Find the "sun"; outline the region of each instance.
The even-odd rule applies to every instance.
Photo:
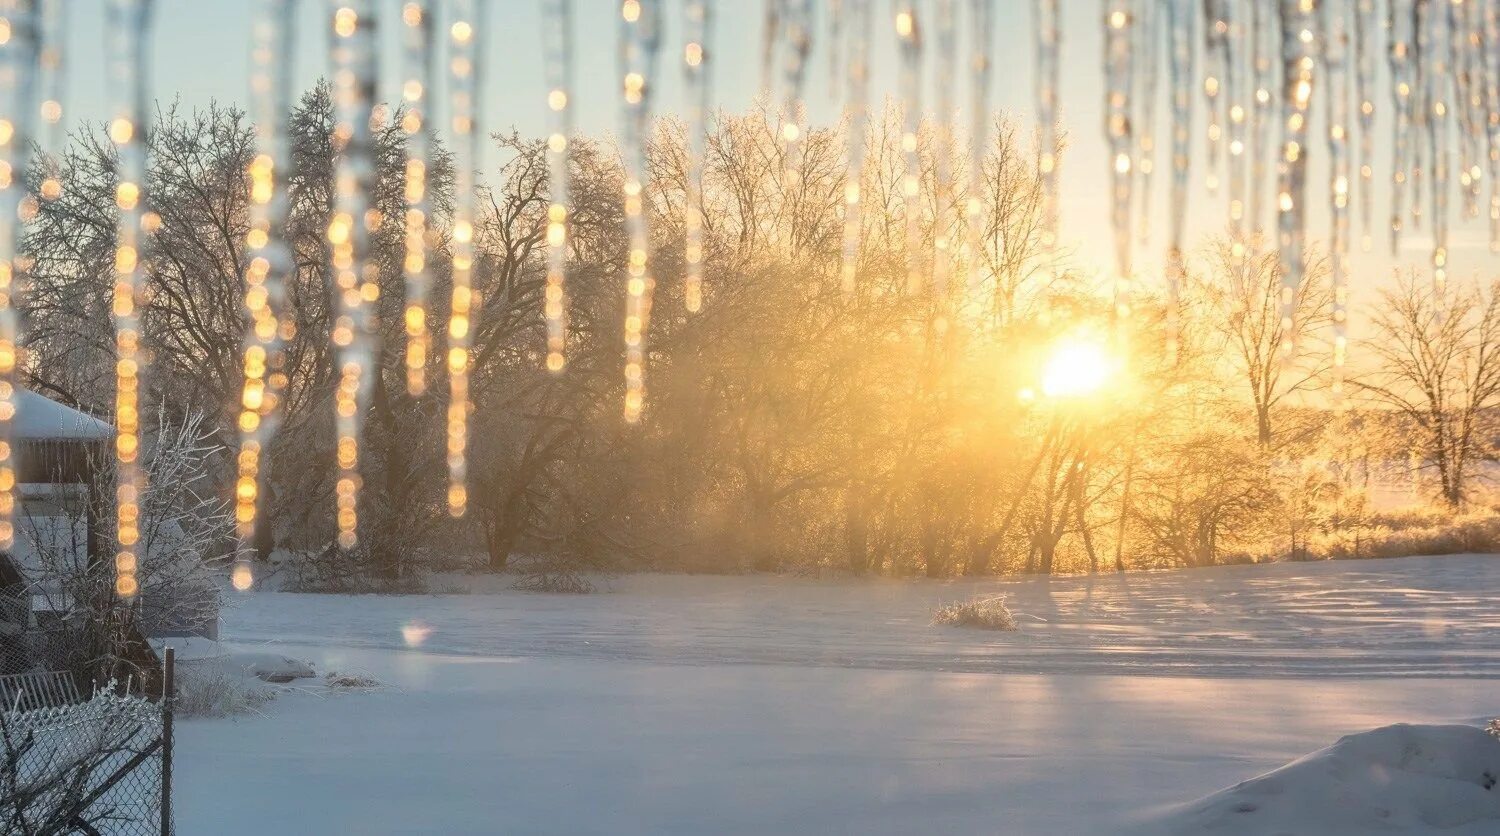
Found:
[[[1041,390],[1046,397],[1059,398],[1081,397],[1096,393],[1108,383],[1114,371],[1115,362],[1109,352],[1099,343],[1081,339],[1072,339],[1059,343],[1046,362],[1041,374]]]

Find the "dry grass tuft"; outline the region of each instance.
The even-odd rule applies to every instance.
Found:
[[[1019,628],[1013,615],[1005,604],[1004,595],[985,598],[977,598],[966,601],[946,603],[939,606],[933,616],[933,624],[1003,631],[1014,631]]]

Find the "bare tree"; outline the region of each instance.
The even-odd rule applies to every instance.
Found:
[[[1450,508],[1459,508],[1466,498],[1476,462],[1490,451],[1493,439],[1491,410],[1500,405],[1500,289],[1496,285],[1456,286],[1442,292],[1409,272],[1401,277],[1395,287],[1383,290],[1370,320],[1374,335],[1361,348],[1372,368],[1354,382],[1376,404],[1394,410],[1419,429],[1410,445],[1421,456],[1424,466],[1437,470],[1441,498]]]

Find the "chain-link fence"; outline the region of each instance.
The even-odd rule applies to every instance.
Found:
[[[11,708],[0,710],[0,833],[19,836],[60,836],[64,834],[168,835],[172,832],[170,806],[172,726],[171,698],[158,700],[112,688],[100,688],[89,699],[35,706],[67,695],[68,684],[52,675],[24,674],[0,679],[0,693],[11,693]],[[164,692],[171,694],[172,654],[166,653]]]

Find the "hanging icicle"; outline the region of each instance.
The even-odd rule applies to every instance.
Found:
[[[562,372],[566,363],[565,347],[566,339],[565,299],[570,203],[569,147],[572,135],[572,0],[547,0],[544,9],[544,32],[543,41],[548,91],[547,98],[550,124],[547,146],[549,202],[546,234],[547,250],[547,272],[544,296],[544,315],[547,332],[546,367],[553,372]],[[690,277],[695,263],[689,257]],[[691,7],[701,13],[700,3]],[[689,206],[688,215],[693,216],[693,207]],[[698,61],[702,58],[700,47]]]
[[[923,49],[922,32],[916,14],[915,3],[910,0],[898,0],[894,23],[900,57],[900,90],[903,114],[902,148],[904,157],[901,185],[904,207],[907,272],[906,290],[910,295],[920,292],[927,271],[921,253],[921,164],[919,137],[922,116],[920,72]]]
[[[46,126],[40,137],[42,151],[54,159],[62,153],[66,137],[62,102],[66,88],[66,41],[68,33],[68,3],[64,0],[40,0],[38,86],[42,99],[38,113]],[[48,163],[38,190],[43,200],[53,201],[62,195],[60,163]]]
[[[17,306],[25,265],[22,257],[23,205],[26,201],[28,144],[34,132],[35,94],[35,72],[38,38],[37,20],[29,0],[3,0],[0,4],[0,23],[10,36],[0,43],[0,150],[0,550],[9,550],[14,546],[18,472],[13,432],[16,415],[16,377],[20,348],[20,318]]]
[[[1321,11],[1324,34],[1323,52],[1325,67],[1327,142],[1330,170],[1330,254],[1332,265],[1333,307],[1333,372],[1332,391],[1336,399],[1342,399],[1346,362],[1349,282],[1349,201],[1350,179],[1349,149],[1350,111],[1347,95],[1349,39],[1348,28],[1348,0],[1321,0]]]
[[[1230,0],[1204,0],[1204,32],[1203,89],[1205,100],[1207,150],[1205,184],[1210,195],[1217,193],[1219,182],[1220,147],[1224,131],[1220,104],[1227,58],[1229,24],[1227,17]]]
[[[111,0],[107,10],[107,69],[111,116],[107,131],[117,150],[115,201],[118,210],[115,245],[113,314],[116,337],[116,493],[117,543],[115,592],[126,599],[140,591],[137,579],[140,503],[146,488],[144,472],[140,465],[140,383],[148,358],[143,350],[138,308],[146,280],[140,264],[144,234],[150,230],[154,216],[145,211],[146,152],[145,119],[148,92],[146,56],[152,3],[148,0]]]
[[[375,369],[373,307],[378,291],[378,261],[372,258],[370,240],[381,220],[369,203],[374,184],[372,121],[375,80],[373,5],[366,0],[330,0],[332,23],[329,46],[331,64],[336,158],[334,173],[334,209],[327,231],[335,301],[335,316],[331,333],[336,366],[335,419],[337,472],[336,489],[338,545],[347,550],[357,542],[360,479],[359,458],[364,413],[369,401]]]
[[[773,71],[776,46],[782,34],[782,4],[787,0],[763,0],[764,16],[762,31],[761,79],[760,90],[769,91],[773,89],[774,81]],[[652,2],[655,0],[640,0],[644,2]]]
[[[688,101],[688,150],[686,194],[687,202],[684,212],[685,307],[691,314],[701,310],[703,299],[704,230],[705,212],[703,202],[703,169],[707,148],[711,92],[709,69],[709,46],[712,30],[711,7],[707,0],[689,0],[686,10],[687,25],[684,52],[684,69]]]
[[[1246,57],[1247,23],[1236,9],[1238,5],[1234,0],[1227,0],[1221,11],[1226,28],[1222,53],[1223,61],[1223,92],[1227,117],[1227,172],[1230,226],[1235,247],[1243,247],[1246,206],[1246,130],[1250,107],[1245,94],[1247,87],[1245,75]]]
[[[784,6],[782,13],[786,44],[783,72],[783,93],[781,134],[783,157],[783,172],[787,188],[795,189],[801,178],[801,146],[804,131],[804,105],[802,99],[808,60],[812,45],[812,17],[811,0],[783,0]]]
[[[1482,33],[1481,0],[1468,0],[1451,5],[1449,10],[1452,45],[1452,72],[1456,87],[1456,115],[1459,126],[1460,174],[1464,218],[1477,218],[1479,213],[1479,200],[1482,190],[1483,169],[1479,162],[1485,143],[1487,115],[1484,96],[1485,78]]]
[[[1132,232],[1130,220],[1132,192],[1132,127],[1130,123],[1131,75],[1131,18],[1128,0],[1110,0],[1105,18],[1106,134],[1109,145],[1112,186],[1112,213],[1116,266],[1114,289],[1114,309],[1117,320],[1127,319],[1130,313],[1132,266]]]
[[[1156,109],[1162,30],[1162,20],[1157,8],[1159,0],[1137,0],[1135,32],[1137,40],[1134,51],[1139,56],[1135,97],[1140,109],[1140,115],[1135,124],[1138,137],[1136,170],[1139,180],[1140,205],[1139,240],[1144,245],[1150,243],[1152,210],[1151,187],[1155,164],[1156,120]]]
[[[284,327],[285,277],[294,269],[291,250],[284,237],[289,206],[286,179],[292,165],[287,133],[291,96],[290,64],[284,58],[293,50],[294,0],[260,0],[253,11],[250,90],[251,112],[255,134],[256,155],[249,164],[249,228],[245,238],[244,306],[247,326],[243,343],[236,495],[236,518],[239,549],[231,580],[236,589],[248,590],[253,582],[250,557],[255,547],[263,454],[275,432],[276,418],[286,380],[282,350],[285,327],[294,327],[289,318]]]
[[[1483,25],[1484,29],[1482,56],[1484,56],[1484,71],[1487,79],[1486,94],[1487,153],[1489,170],[1490,200],[1489,214],[1490,222],[1490,252],[1500,254],[1500,2],[1490,1],[1485,4]]]
[[[638,421],[644,404],[645,338],[649,318],[653,278],[650,273],[648,216],[645,203],[647,183],[646,146],[650,124],[650,99],[659,23],[656,0],[623,0],[621,7],[620,56],[624,101],[622,154],[624,162],[624,214],[629,247],[626,281],[626,313],[624,325],[626,357],[624,418],[629,424]]]
[[[428,246],[430,209],[427,178],[431,166],[429,117],[432,85],[430,69],[433,61],[433,17],[426,0],[407,0],[401,7],[402,45],[401,125],[406,141],[406,158],[404,174],[404,310],[406,386],[409,395],[416,398],[426,393],[427,369],[430,353]]]
[[[1281,155],[1278,166],[1278,240],[1282,282],[1280,306],[1281,320],[1281,350],[1284,357],[1293,357],[1297,340],[1297,301],[1305,271],[1304,252],[1306,213],[1306,157],[1308,149],[1308,126],[1316,60],[1315,0],[1281,0],[1284,117]]]
[[[1429,58],[1433,48],[1430,43],[1431,29],[1429,24],[1434,0],[1416,0],[1413,27],[1415,45],[1411,68],[1414,78],[1412,116],[1414,134],[1408,177],[1410,185],[1409,213],[1412,230],[1420,230],[1423,211],[1422,193],[1424,169],[1430,160],[1432,148],[1430,143],[1422,140],[1430,137],[1431,89]]]
[[[990,126],[991,49],[993,25],[993,0],[971,0],[971,113],[966,238],[966,257],[970,299],[978,299],[984,274],[980,267],[985,234],[984,225],[985,164]]]
[[[941,336],[947,328],[950,294],[949,280],[952,268],[952,242],[950,236],[956,228],[953,224],[953,197],[954,193],[952,149],[956,138],[956,112],[953,98],[959,55],[957,36],[957,0],[935,0],[937,111],[934,157],[935,201],[933,224],[933,248],[932,289],[935,301],[934,332]]]
[[[1254,77],[1253,115],[1248,214],[1250,218],[1249,228],[1256,237],[1262,236],[1266,228],[1267,211],[1264,205],[1264,198],[1267,193],[1267,161],[1273,157],[1270,130],[1275,119],[1276,97],[1272,92],[1277,88],[1274,56],[1279,54],[1278,41],[1280,30],[1277,20],[1278,10],[1274,4],[1254,1],[1251,5],[1252,72]]]
[[[483,11],[488,4],[475,5],[473,0],[454,0],[449,31],[449,121],[453,136],[454,194],[452,272],[447,357],[449,400],[447,408],[446,449],[449,480],[447,501],[450,517],[463,517],[467,508],[467,455],[469,418],[472,407],[469,388],[470,354],[476,316],[481,306],[479,291],[472,285],[477,253],[477,210],[476,177],[483,134],[477,114],[479,65],[478,39],[483,31]]]
[[[1061,33],[1059,15],[1059,0],[1034,0],[1036,36],[1036,82],[1039,131],[1039,151],[1038,168],[1043,192],[1042,237],[1044,246],[1050,247],[1056,244],[1058,219],[1058,200],[1057,169],[1060,163],[1057,130],[1060,65],[1059,60]]]
[[[1374,0],[1357,0],[1353,28],[1356,53],[1356,95],[1358,102],[1360,131],[1358,156],[1361,250],[1368,252],[1373,247],[1374,166],[1374,135],[1376,110],[1374,100],[1377,66],[1377,54],[1375,42],[1375,28],[1379,25]]]
[[[844,190],[844,210],[841,267],[841,288],[847,294],[854,293],[856,286],[862,226],[861,193],[868,113],[869,61],[869,46],[873,18],[870,0],[849,0],[851,8],[850,35],[850,56],[848,100],[847,172]]]
[[[1393,147],[1390,237],[1392,255],[1398,254],[1401,234],[1404,224],[1404,207],[1413,162],[1411,158],[1413,152],[1411,136],[1413,126],[1414,86],[1414,36],[1413,25],[1415,11],[1411,0],[1390,0],[1389,23],[1389,60],[1394,110]]]
[[[1181,291],[1185,274],[1183,252],[1191,159],[1191,137],[1193,85],[1193,33],[1197,7],[1193,0],[1163,0],[1168,17],[1175,24],[1169,28],[1169,62],[1171,82],[1170,94],[1172,123],[1172,166],[1170,218],[1170,242],[1167,259],[1167,356],[1174,363],[1178,348],[1180,327],[1179,314]]]
[[[1448,202],[1448,180],[1451,164],[1449,125],[1451,115],[1450,90],[1453,49],[1451,19],[1448,11],[1429,0],[1423,0],[1419,5],[1419,17],[1424,28],[1418,39],[1425,37],[1425,44],[1422,48],[1424,98],[1427,108],[1426,117],[1428,152],[1431,168],[1432,223],[1434,242],[1431,258],[1434,290],[1440,295],[1445,291],[1447,278]]]

